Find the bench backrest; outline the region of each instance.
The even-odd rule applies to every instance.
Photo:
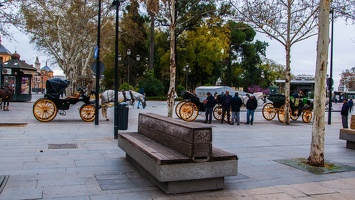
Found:
[[[179,152],[187,156],[194,160],[200,160],[198,159],[208,160],[212,155],[212,127],[207,125],[199,124],[192,122],[187,122],[151,113],[140,113],[138,120],[138,132],[165,145],[166,145]]]

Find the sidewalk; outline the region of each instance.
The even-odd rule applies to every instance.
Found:
[[[281,159],[308,158],[310,149],[312,125],[304,123],[299,119],[286,126],[277,121],[277,117],[271,121],[265,120],[260,112],[256,112],[254,125],[235,125],[221,124],[215,120],[212,121],[213,129],[213,146],[237,154],[239,158],[238,176],[226,177],[224,190],[172,195],[166,195],[139,173],[139,171],[125,159],[125,154],[117,145],[117,140],[113,139],[113,108],[108,109],[108,115],[111,121],[105,121],[100,112],[99,125],[82,121],[78,109],[81,104],[74,105],[67,111],[66,116],[58,115],[53,121],[46,123],[37,121],[32,114],[33,101],[41,96],[34,96],[32,102],[10,103],[10,112],[0,111],[0,123],[28,123],[24,126],[0,126],[0,176],[9,178],[0,196],[0,200],[23,199],[71,199],[80,200],[145,199],[284,199],[354,199],[355,191],[355,171],[342,172],[319,175],[293,168],[275,161]],[[325,113],[326,120],[325,141],[325,159],[329,161],[355,167],[355,150],[345,148],[345,141],[338,138],[341,125],[341,115],[337,111],[342,104],[333,104],[332,120],[331,125],[327,124],[327,113]],[[150,112],[163,115],[167,114],[166,102],[154,102],[148,101],[145,109],[132,108],[129,112],[129,126],[127,131],[136,131],[138,112]],[[194,122],[200,123],[205,119],[200,115]],[[245,122],[245,113],[241,113],[241,120]]]

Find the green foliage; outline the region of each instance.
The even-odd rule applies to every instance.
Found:
[[[142,79],[138,84],[138,88],[144,88],[145,92],[147,96],[158,96],[163,95],[164,88],[162,82],[159,80],[153,77],[149,77]]]
[[[184,90],[185,92],[186,88],[180,85],[178,85],[176,89],[176,91],[179,97],[179,93],[180,95]]]
[[[212,84],[214,85],[220,74],[220,70],[218,70],[218,64],[221,60],[225,59],[228,54],[224,53],[228,50],[229,36],[229,30],[225,27],[220,27],[220,19],[216,18],[212,18],[205,23],[191,31],[187,31],[180,40],[181,42],[181,47],[178,52],[179,58],[180,58],[178,62],[180,67],[176,70],[180,72],[181,76],[179,78],[182,83],[186,77],[186,73],[183,68],[188,64],[191,71],[188,75],[188,84],[190,89],[200,85]]]
[[[125,90],[126,91],[130,90],[134,90],[134,87],[125,82],[122,84],[121,85],[119,88],[119,91]]]

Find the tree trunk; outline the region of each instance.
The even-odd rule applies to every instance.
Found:
[[[288,1],[287,12],[287,37],[285,45],[286,57],[286,64],[285,87],[285,105],[284,114],[285,118],[284,123],[285,125],[289,125],[290,123],[290,85],[291,77],[290,73],[291,69],[290,65],[291,63],[291,40],[290,36],[291,22],[291,12],[292,2],[290,1]]]
[[[154,65],[154,52],[155,36],[155,16],[152,12],[151,14],[151,21],[150,38],[150,47],[149,64],[149,69],[152,70]]]
[[[168,113],[168,117],[173,117],[174,99],[175,89],[176,69],[175,50],[175,43],[176,37],[175,39],[176,23],[176,18],[175,11],[176,13],[175,6],[175,0],[170,0],[171,11],[170,16],[171,14],[170,34],[170,84],[168,93],[167,98]]]
[[[317,46],[317,57],[316,62],[315,81],[314,104],[314,120],[312,128],[312,139],[311,146],[310,155],[308,159],[309,164],[315,166],[324,166],[324,151],[325,111],[325,107],[326,91],[325,82],[326,78],[328,57],[329,39],[329,22],[330,4],[330,0],[320,0],[319,21],[318,37]]]
[[[291,45],[289,40],[288,42],[287,40],[285,49],[286,51],[286,68],[285,73],[286,71],[285,82],[285,104],[284,115],[285,117],[284,124],[289,125],[290,123],[290,85],[291,77],[290,73],[291,69],[290,65],[291,61],[291,54],[290,56],[291,49]]]

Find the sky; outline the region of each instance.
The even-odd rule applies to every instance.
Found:
[[[344,70],[349,69],[355,66],[355,25],[350,23],[349,22],[348,26],[344,20],[339,19],[334,21],[334,25],[333,52],[333,72],[332,74],[334,82],[334,88],[337,92],[340,79],[340,75]],[[291,48],[291,73],[295,75],[304,74],[311,75],[315,76],[316,60],[316,54],[317,36],[314,36],[305,40],[294,44]],[[271,40],[265,35],[258,33],[256,38],[261,41],[265,41],[269,43],[269,45],[266,51],[266,57],[275,61],[279,64],[286,65],[286,56],[284,46],[275,40]],[[330,74],[330,44],[329,47],[329,55],[328,70],[327,74],[331,75]]]
[[[333,69],[334,88],[337,92],[341,72],[346,69],[350,69],[355,66],[355,24],[346,24],[345,21],[339,19],[334,22]],[[314,76],[315,72],[316,58],[316,50],[317,36],[313,36],[313,37],[293,45],[291,49],[291,73],[295,75],[303,74],[312,75]],[[49,58],[36,51],[33,44],[30,44],[30,41],[28,37],[18,31],[14,30],[14,36],[17,41],[10,41],[6,38],[2,38],[2,45],[6,47],[10,52],[14,53],[15,51],[21,56],[20,60],[25,60],[26,63],[34,65],[35,60],[37,55],[42,68],[48,61],[47,65],[54,71],[54,75],[62,75],[63,73],[61,69],[56,65],[52,65]],[[275,40],[271,40],[265,35],[258,33],[256,38],[261,41],[265,41],[269,43],[266,53],[267,58],[271,59],[280,64],[285,65],[285,57],[286,57],[284,48],[280,43]],[[328,62],[328,73],[329,75],[330,64]]]

